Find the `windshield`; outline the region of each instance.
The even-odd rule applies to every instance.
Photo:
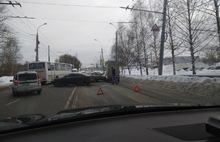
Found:
[[[220,106],[220,37],[219,0],[171,0],[167,2],[163,0],[72,0],[65,1],[53,0],[18,0],[14,1],[0,0],[0,120],[23,115],[43,115],[46,120],[55,116],[61,111],[68,110],[78,110],[77,114],[86,114],[82,109],[115,105],[126,106],[158,106],[162,107],[184,105],[191,106]],[[19,74],[22,71],[29,71],[36,72],[36,74]],[[23,80],[35,80],[24,83],[19,83]],[[97,111],[90,111],[97,114]]]
[[[45,63],[30,63],[29,65],[29,69],[44,69],[45,67]]]
[[[23,74],[19,74],[18,76],[18,80],[21,81],[32,80],[36,80],[37,78],[37,77],[36,73],[27,73]]]

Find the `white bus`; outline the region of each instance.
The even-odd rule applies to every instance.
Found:
[[[28,70],[31,71],[36,71],[41,79],[41,83],[43,84],[48,83],[54,82],[52,81],[56,78],[59,78],[64,76],[70,73],[71,73],[72,69],[73,69],[73,65],[71,64],[66,63],[50,62],[32,62],[28,64]]]

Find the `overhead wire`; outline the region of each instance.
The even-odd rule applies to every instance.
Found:
[[[22,1],[18,1],[24,3],[36,4],[47,5],[62,6],[70,6],[81,7],[100,8],[118,8],[120,7],[108,6],[96,6],[82,5],[78,5],[62,4],[48,3],[32,2]],[[72,21],[87,22],[94,22],[105,23],[109,23],[109,21],[92,21],[80,20],[76,20],[60,19],[49,19],[49,18],[46,20],[55,20],[68,21]],[[45,41],[51,45],[56,48],[56,47],[50,40],[45,37],[47,36],[44,36],[44,34],[40,32],[43,37],[44,37],[43,40],[44,41]],[[31,23],[27,18],[26,21],[30,23],[36,30],[38,28],[32,24],[34,23]],[[52,51],[54,50],[51,50],[52,54],[56,56],[56,57],[60,57],[55,53]],[[23,15],[25,16],[27,15],[23,14],[24,12],[22,8],[23,13],[22,13],[17,9],[18,12]],[[34,31],[29,25],[28,28],[29,26],[29,30]],[[42,18],[36,18],[39,19],[44,19]],[[46,46],[42,46],[45,47],[46,47]],[[43,45],[43,43],[41,44]]]
[[[29,38],[36,39],[33,37],[28,33],[22,29],[9,22],[6,21],[6,23],[12,26],[21,31],[23,31],[20,33]]]
[[[39,31],[39,33],[41,33],[42,36],[43,36],[44,38],[42,38],[45,42],[52,44],[55,47],[55,45],[46,36],[44,36],[44,34]],[[34,28],[37,29],[37,27],[32,23],[28,19],[27,22],[29,22],[30,25],[32,25]],[[19,11],[18,9],[17,10],[21,15],[26,16],[22,8],[22,12]],[[57,57],[59,56],[56,54],[51,49],[52,54],[54,54]],[[28,27],[34,32],[36,31],[30,28],[29,26]],[[43,46],[44,48],[46,48],[46,46]],[[40,43],[43,44],[43,43]],[[23,12],[23,13],[22,13]]]
[[[20,18],[17,19],[19,20],[25,25],[24,27],[26,28],[26,30],[30,30],[31,31],[30,27]],[[11,11],[8,7],[7,8],[12,14],[16,15],[15,13]],[[17,12],[21,14],[20,11],[17,10],[16,6],[14,9],[15,9]],[[26,26],[26,27],[25,27]]]
[[[67,4],[63,4],[49,3],[35,2],[20,1],[19,2],[23,3],[32,4],[45,5],[58,6],[62,6],[75,7],[79,7],[84,8],[82,7],[87,8],[109,8],[111,9],[114,8],[112,9],[117,8],[121,8],[117,6],[99,6],[85,5],[79,5]]]
[[[34,30],[29,26],[27,22],[26,23],[21,19],[19,17],[19,19],[23,24],[24,25],[28,28],[29,28],[29,31],[34,32]],[[16,8],[15,7],[16,12],[24,16],[26,15],[20,11]],[[14,12],[13,14],[15,15]]]

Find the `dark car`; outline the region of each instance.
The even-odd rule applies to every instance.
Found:
[[[107,80],[106,79],[106,77],[99,72],[92,72],[91,75],[95,80],[96,82],[100,80],[103,81]]]
[[[95,80],[92,76],[86,75],[88,74],[73,72],[75,73],[71,73],[61,78],[56,78],[53,83],[56,86],[65,86],[70,84],[83,85],[91,85],[89,84],[95,82]]]
[[[215,69],[216,70],[220,70],[220,66],[216,66]]]

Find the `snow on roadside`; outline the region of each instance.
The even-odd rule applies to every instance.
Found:
[[[13,76],[4,76],[0,77],[0,89],[4,87],[6,87],[12,84],[10,81],[11,80],[13,80]]]
[[[138,70],[133,69],[130,76],[126,70],[126,74],[121,74],[121,77],[123,81],[128,83],[130,84],[137,85],[141,87],[154,89],[160,91],[165,91],[176,94],[176,97],[181,97],[190,100],[194,100],[195,102],[199,102],[203,104],[210,103],[215,104],[219,104],[220,102],[220,78],[197,77],[189,76],[181,76],[184,75],[192,75],[192,72],[190,71],[181,70],[177,72],[177,75],[172,75],[172,70],[169,66],[165,67],[163,72],[163,76],[158,76],[157,74],[157,70],[149,70],[149,75],[144,75],[147,73],[143,71],[143,75],[140,75],[140,71]],[[204,75],[218,75],[220,74],[220,70],[207,70],[205,69],[201,71],[197,71],[197,74]]]
[[[220,83],[220,78],[216,78],[200,77],[190,77],[186,76],[174,75],[164,76],[152,75],[146,76],[148,75],[131,75],[125,74],[127,75],[123,75],[121,76],[129,77],[137,79],[148,80],[154,80],[161,81],[159,80],[166,81],[178,82],[182,82],[197,83],[195,82],[200,83],[202,83],[208,80],[212,82],[219,83]]]

